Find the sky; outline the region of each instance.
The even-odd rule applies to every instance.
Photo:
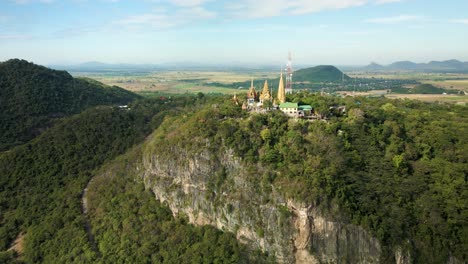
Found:
[[[0,0],[0,62],[16,57],[40,64],[75,64],[91,61],[110,63],[156,64],[185,63],[243,65],[260,65],[285,62],[290,50],[295,64],[365,65],[371,62],[386,64],[402,60],[418,62],[453,59],[468,61],[468,0],[241,0],[21,0]]]

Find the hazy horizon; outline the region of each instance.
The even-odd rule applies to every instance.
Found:
[[[113,64],[174,64],[187,62],[203,65],[211,64],[228,65],[269,65],[286,63],[288,50],[292,50],[294,64],[305,65],[329,64],[346,66],[365,65],[374,62],[385,65],[398,61],[410,61],[421,63],[454,59],[468,62],[468,17],[463,10],[468,10],[468,2],[455,1],[389,0],[338,0],[334,1],[280,0],[241,0],[236,2],[205,0],[106,0],[8,0],[0,3],[0,62],[12,58],[19,58],[45,65],[71,65],[94,61]]]

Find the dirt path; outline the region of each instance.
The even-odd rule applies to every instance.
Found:
[[[89,219],[88,212],[89,208],[88,206],[88,202],[87,198],[88,188],[93,181],[93,179],[91,179],[88,183],[83,191],[82,198],[82,213],[85,219],[85,229],[87,233],[89,242],[93,250],[94,250],[98,257],[102,256],[101,255],[99,251],[99,249],[94,238],[94,236],[92,233],[92,227]]]
[[[14,241],[11,246],[8,250],[9,251],[16,251],[19,256],[22,256],[23,253],[24,243],[25,234],[24,233],[20,233]]]

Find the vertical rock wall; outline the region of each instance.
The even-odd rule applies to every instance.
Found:
[[[321,215],[315,208],[286,199],[271,186],[266,190],[259,180],[261,168],[245,168],[228,150],[220,157],[214,158],[207,150],[190,154],[183,149],[174,148],[170,156],[150,150],[145,154],[139,170],[145,186],[153,191],[157,199],[169,206],[175,215],[182,214],[186,215],[191,223],[199,225],[213,225],[219,229],[234,232],[239,240],[254,247],[275,255],[278,263],[377,263],[380,255],[380,246],[377,240],[368,235],[366,231],[359,227],[332,221]]]

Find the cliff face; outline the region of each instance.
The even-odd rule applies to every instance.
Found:
[[[145,186],[153,191],[157,199],[169,206],[175,215],[180,214],[186,215],[191,223],[202,225],[208,224],[235,233],[238,239],[254,247],[275,255],[278,263],[321,263],[325,262],[342,263],[377,263],[380,255],[380,246],[377,240],[360,227],[332,221],[321,214],[312,206],[287,199],[267,181],[261,180],[268,174],[260,167],[246,166],[228,150],[220,150],[215,154],[203,148],[198,151],[189,151],[182,146],[172,146],[169,151],[161,151],[156,147],[147,146],[144,152],[142,163],[138,169]]]

